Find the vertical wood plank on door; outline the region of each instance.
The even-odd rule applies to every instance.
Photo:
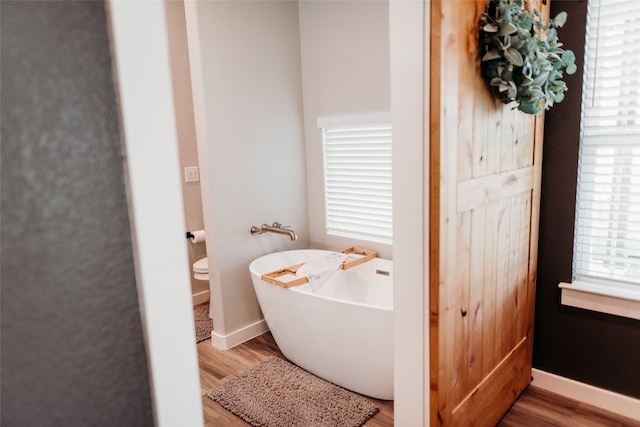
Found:
[[[524,124],[519,127],[519,148],[515,166],[519,168],[527,167],[533,165],[533,146],[535,122],[535,117],[529,116],[523,116]]]
[[[473,170],[471,176],[474,178],[488,175],[489,169],[489,162],[492,157],[489,153],[495,139],[490,136],[490,130],[493,125],[491,121],[491,112],[493,108],[493,103],[489,97],[474,97],[475,105],[472,112],[473,116]],[[476,85],[473,92],[481,92],[487,90],[483,81],[474,78]],[[479,62],[473,61],[476,65],[475,73],[479,73]]]
[[[510,237],[508,257],[509,261],[507,288],[507,310],[508,328],[508,338],[506,351],[510,351],[522,337],[516,335],[516,326],[518,314],[517,309],[517,289],[519,266],[519,258],[521,241],[519,232],[520,208],[519,204],[521,197],[516,195],[511,197],[509,201],[510,205],[510,229],[509,233]]]
[[[451,88],[453,93],[458,92],[458,109],[455,115],[457,119],[456,137],[457,143],[457,180],[462,181],[472,178],[474,169],[474,152],[473,148],[475,97],[463,95],[468,90],[473,92],[473,77],[475,73],[474,61],[469,61],[469,51],[475,54],[475,46],[470,46],[469,35],[475,33],[475,23],[468,21],[461,21],[461,27],[450,38],[451,42],[450,47],[453,52],[457,52],[455,65],[452,60],[451,66],[456,66],[458,70],[456,89]],[[465,8],[475,4],[472,2],[454,2],[451,8],[452,13],[470,13]]]
[[[500,199],[498,204],[499,208],[498,213],[498,263],[496,289],[496,325],[497,329],[496,333],[495,354],[497,361],[502,360],[508,351],[509,333],[509,322],[507,302],[508,294],[508,273],[509,261],[508,252],[509,248],[510,214],[510,204],[508,199]]]
[[[485,256],[485,244],[487,240],[485,234],[485,218],[486,210],[484,206],[471,211],[471,231],[470,254],[470,272],[474,273],[470,277],[469,292],[468,321],[469,325],[467,365],[469,387],[472,388],[478,385],[482,379],[482,358],[484,338],[483,334],[484,308],[484,278]]]
[[[521,203],[520,218],[520,233],[522,241],[520,246],[519,263],[517,298],[516,309],[518,313],[526,312],[527,308],[527,286],[529,270],[529,241],[531,229],[531,191],[522,194],[523,200]],[[516,332],[518,337],[522,337],[526,336],[526,327],[528,319],[525,316],[517,315]]]
[[[497,296],[497,270],[499,257],[498,248],[498,203],[494,202],[487,205],[485,209],[485,254],[484,277],[483,300],[484,312],[482,330],[483,339],[482,360],[482,376],[485,377],[494,369],[499,360],[497,353],[496,326],[496,316],[497,310],[496,306]]]
[[[534,183],[531,198],[530,228],[529,235],[529,270],[527,280],[526,299],[526,311],[528,315],[526,330],[527,337],[529,338],[528,359],[532,363],[533,351],[533,336],[535,305],[537,270],[538,248],[538,233],[540,214],[541,185],[544,127],[544,116],[535,116],[532,148],[534,153],[532,162],[535,167]],[[548,17],[550,5],[547,4],[542,10],[544,15]]]
[[[472,112],[473,116],[472,163],[472,173],[471,175],[473,178],[487,175],[488,165],[487,157],[488,145],[487,135],[488,117],[487,113],[488,109],[480,105],[475,107]],[[486,99],[483,103],[487,103]]]
[[[502,114],[495,114],[495,103],[491,102],[493,114],[487,114],[487,122],[487,174],[495,174],[501,171],[500,160],[502,156],[501,153],[502,144],[500,144],[501,132]]]
[[[500,172],[512,170],[513,168],[514,127],[515,113],[509,105],[502,108],[501,115],[502,117],[500,127],[500,168]]]
[[[441,299],[440,285],[443,281],[442,258],[440,244],[444,230],[442,229],[441,188],[442,150],[443,128],[441,111],[444,107],[445,101],[440,83],[444,68],[442,50],[442,20],[440,14],[440,3],[433,2],[430,17],[430,38],[431,64],[429,81],[431,94],[429,102],[430,111],[438,112],[429,116],[429,195],[429,305],[430,309],[429,318],[429,385],[430,389],[429,424],[433,426],[441,425],[445,422],[439,415],[445,413],[446,387],[440,379],[446,377],[445,364],[441,363],[445,350],[440,340],[441,331],[447,326],[447,319],[441,309]]]
[[[520,158],[524,156],[522,156],[525,144],[523,143],[524,133],[524,128],[526,125],[527,119],[519,112],[514,112],[516,116],[520,116],[521,121],[514,122],[513,135],[513,146],[511,166],[512,169],[516,169],[519,168]]]
[[[464,64],[467,50],[466,36],[468,33],[465,27],[469,23],[461,23],[464,29],[448,36],[448,45],[452,52],[457,52],[456,56],[451,58],[449,65],[448,70],[454,67],[457,69],[457,83],[451,88],[451,94],[453,98],[457,98],[457,110],[449,110],[456,113],[451,115],[456,121],[455,136],[451,141],[452,145],[457,141],[457,148],[455,154],[457,161],[457,165],[453,165],[457,174],[456,181],[463,181],[471,178],[473,171],[473,150],[472,143],[473,121],[474,101],[473,97],[465,97],[463,94],[473,70]],[[452,13],[463,13],[462,7],[466,4],[463,2],[456,2],[451,8]]]
[[[456,285],[450,294],[454,296],[451,307],[451,314],[454,323],[453,336],[453,343],[454,369],[450,378],[452,390],[452,402],[459,402],[468,391],[468,372],[467,365],[469,350],[468,342],[469,332],[469,285],[470,277],[469,273],[470,257],[471,217],[472,212],[468,211],[458,216],[457,227],[456,258],[457,262],[453,272],[456,277]]]
[[[454,53],[446,55],[436,55],[432,64],[439,64],[440,68],[439,73],[447,75],[447,79],[454,83],[448,89],[445,97],[442,93],[442,89],[438,88],[441,111],[449,111],[450,114],[439,115],[440,129],[439,141],[447,141],[440,144],[439,158],[433,160],[438,163],[439,199],[437,203],[440,207],[439,220],[439,240],[431,243],[439,248],[438,258],[431,260],[438,262],[439,276],[438,290],[439,294],[438,321],[439,326],[437,335],[439,352],[438,357],[440,361],[437,372],[437,379],[431,379],[437,385],[438,401],[438,414],[431,413],[432,417],[442,416],[440,422],[445,425],[449,424],[454,402],[453,395],[462,388],[456,371],[455,338],[462,333],[461,325],[457,324],[455,314],[459,309],[458,294],[450,284],[458,282],[456,264],[456,245],[444,245],[443,242],[457,242],[458,219],[455,208],[455,197],[458,163],[464,159],[458,160],[458,112],[461,99],[459,81],[463,49],[460,42],[461,33],[447,25],[441,25],[439,21],[435,26],[440,31],[434,35],[441,44],[444,51]],[[433,19],[445,21],[464,12],[466,2],[434,2],[434,6],[439,11],[432,14]],[[436,419],[432,418],[436,426]]]

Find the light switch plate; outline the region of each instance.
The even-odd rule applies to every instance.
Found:
[[[192,167],[185,167],[184,169],[185,181],[186,183],[193,182],[198,182],[199,180],[199,169],[196,165]]]

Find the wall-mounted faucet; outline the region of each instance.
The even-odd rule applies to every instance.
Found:
[[[281,234],[285,234],[289,235],[292,241],[297,240],[297,236],[295,232],[291,229],[283,225],[278,222],[273,222],[273,225],[264,224],[260,227],[252,226],[250,230],[252,235],[258,234],[262,234],[266,232],[271,232]]]

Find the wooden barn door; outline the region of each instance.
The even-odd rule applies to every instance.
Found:
[[[488,0],[444,0],[432,2],[431,155],[430,259],[431,339],[431,424],[446,426],[494,426],[530,382],[531,370],[542,144],[543,118],[524,114],[493,100],[480,75],[477,42],[478,19]]]

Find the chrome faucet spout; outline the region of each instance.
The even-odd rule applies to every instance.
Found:
[[[262,234],[265,232],[270,232],[289,235],[291,240],[293,241],[297,240],[297,236],[295,232],[291,229],[275,221],[272,225],[264,224],[259,228],[255,226],[250,229],[252,235],[257,234]]]

